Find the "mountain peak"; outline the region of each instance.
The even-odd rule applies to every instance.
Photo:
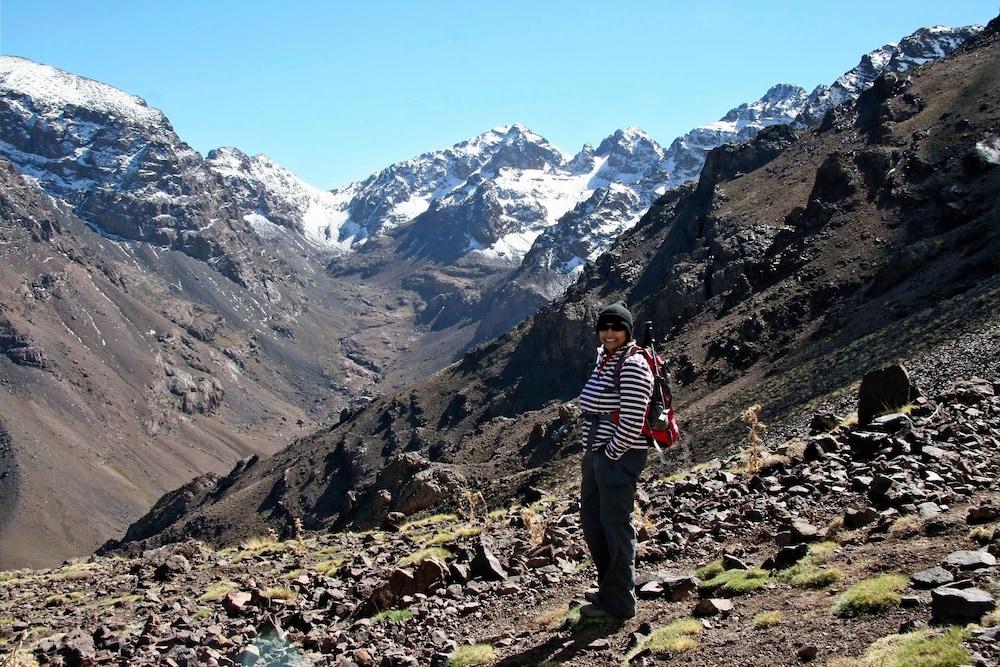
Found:
[[[0,56],[0,91],[15,96],[28,97],[46,111],[55,112],[70,108],[82,108],[131,121],[141,125],[161,124],[166,120],[161,112],[148,106],[142,98],[126,93],[115,87],[18,56]]]

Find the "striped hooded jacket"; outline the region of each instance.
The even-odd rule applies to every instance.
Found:
[[[647,407],[653,391],[653,375],[643,355],[636,353],[626,359],[621,367],[619,391],[614,387],[614,371],[619,358],[638,346],[634,341],[630,341],[608,356],[601,346],[597,363],[579,398],[579,404],[583,414],[583,446],[593,451],[604,450],[610,460],[617,460],[630,448],[646,449],[649,445],[641,432]],[[619,423],[613,424],[610,414],[617,410],[620,416]]]

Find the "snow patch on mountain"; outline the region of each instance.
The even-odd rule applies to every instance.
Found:
[[[106,84],[73,74],[17,56],[0,56],[0,90],[4,95],[32,98],[43,115],[60,115],[65,107],[76,107],[105,113],[137,124],[153,126],[166,122],[161,112],[148,106],[144,100]],[[83,136],[87,136],[86,123],[76,129]],[[90,123],[90,133],[94,132],[100,126]]]

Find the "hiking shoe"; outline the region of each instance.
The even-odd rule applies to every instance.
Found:
[[[588,602],[597,604],[599,599],[597,591],[586,591],[584,594],[584,599]]]

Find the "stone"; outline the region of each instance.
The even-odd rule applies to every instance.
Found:
[[[801,543],[794,546],[787,546],[782,548],[774,555],[765,561],[762,568],[772,570],[781,570],[790,567],[808,555],[808,544]]]
[[[699,601],[695,606],[692,612],[694,616],[699,617],[712,616],[721,614],[726,615],[730,613],[733,609],[733,604],[731,600],[719,598],[707,598]]]
[[[858,398],[858,417],[860,425],[867,426],[877,415],[903,407],[922,394],[911,381],[905,367],[897,364],[866,373],[862,380]]]
[[[722,557],[722,562],[724,569],[729,570],[737,569],[741,570],[745,570],[749,569],[749,565],[739,558],[731,554],[725,553]]]
[[[814,645],[809,644],[801,647],[797,652],[797,656],[801,662],[809,662],[815,659],[818,653],[818,648]]]
[[[502,580],[507,578],[507,573],[496,557],[483,541],[479,541],[476,546],[475,555],[471,563],[471,569],[473,576],[479,577],[489,580]]]
[[[843,516],[844,526],[850,530],[854,530],[872,523],[878,518],[878,514],[875,509],[868,507],[861,509],[855,509],[853,508],[846,510]]]
[[[663,586],[658,581],[650,581],[641,586],[636,593],[639,598],[646,599],[654,599],[662,596],[664,592]]]
[[[78,627],[69,631],[59,642],[57,652],[63,659],[66,665],[86,665],[93,664],[96,652],[93,637]]]
[[[882,448],[888,444],[888,436],[883,433],[858,430],[851,432],[848,436],[848,444],[850,447],[853,458],[866,461],[874,458]]]
[[[250,644],[243,647],[237,654],[235,659],[238,664],[243,665],[252,665],[257,663],[261,659],[260,650],[255,644]]]
[[[415,592],[419,592],[424,593],[446,585],[449,577],[449,569],[447,564],[435,558],[427,558],[419,564],[413,576]]]
[[[995,566],[997,562],[996,557],[985,551],[975,551],[961,550],[949,554],[943,561],[944,566],[954,569],[964,571],[983,569],[989,568]]]
[[[921,601],[919,597],[914,595],[908,595],[904,596],[901,596],[900,603],[900,607],[907,609],[919,607],[921,605]]]
[[[986,614],[996,609],[996,603],[992,595],[976,588],[959,589],[948,587],[943,587],[932,590],[932,615],[935,621],[942,622],[977,622]]]
[[[791,523],[791,528],[792,538],[795,543],[816,541],[820,529],[801,518],[794,518]]]
[[[673,576],[660,579],[660,584],[665,588],[665,597],[671,601],[679,601],[697,592],[698,582],[697,578],[690,576]]]
[[[920,518],[929,519],[942,513],[942,508],[935,503],[927,501],[929,502],[920,503],[917,507]]]
[[[947,570],[939,566],[936,566],[917,573],[911,576],[911,581],[914,588],[921,589],[930,589],[939,587],[954,582],[954,576]]]
[[[223,598],[222,606],[229,615],[240,615],[246,613],[248,605],[252,598],[252,594],[245,591],[232,591]]]
[[[967,519],[967,524],[974,525],[991,522],[1000,519],[1000,507],[989,505],[984,505],[977,507],[973,507],[969,509]]]
[[[891,413],[874,418],[867,427],[872,429],[887,433],[895,433],[903,429],[912,425],[912,422],[907,415],[900,413]]]

